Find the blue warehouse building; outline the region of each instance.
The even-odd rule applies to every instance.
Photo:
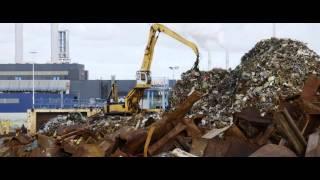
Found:
[[[97,107],[102,107],[111,88],[111,80],[88,80],[89,74],[84,65],[74,63],[70,64],[66,63],[60,64],[34,64],[34,82],[33,79],[33,64],[0,64],[0,115],[3,113],[26,113],[27,109],[38,108],[74,108]],[[147,108],[153,108],[168,105],[168,90],[174,85],[174,81],[168,79],[164,85],[156,85],[152,88],[146,91],[143,106]],[[123,97],[135,86],[136,82],[135,80],[117,80],[119,97]],[[33,102],[33,86],[34,88],[34,105]],[[161,95],[165,92],[165,96]]]
[[[71,82],[76,81],[84,81],[88,80],[88,72],[85,70],[84,65],[78,64],[34,64],[34,72],[33,69],[33,64],[0,64],[0,113],[6,113],[10,112],[25,113],[29,109],[33,108],[33,105],[36,108],[55,108],[74,107],[75,101],[79,105],[81,101],[75,95],[70,93],[71,87]],[[34,105],[33,102],[33,86],[35,91],[34,100]],[[34,76],[34,82],[33,79],[33,74]]]

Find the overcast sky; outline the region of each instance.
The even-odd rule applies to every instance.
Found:
[[[70,32],[70,54],[72,62],[84,64],[89,73],[89,79],[110,79],[111,75],[115,74],[117,79],[135,79],[135,73],[140,68],[148,36],[150,24],[146,23],[133,24],[129,23],[71,24],[62,23],[58,25],[60,29],[68,29]],[[225,23],[206,24],[200,23],[196,24],[173,24],[163,23],[180,34],[198,44],[201,53],[200,64],[200,69],[204,70],[208,70],[208,51],[210,51],[212,64],[210,68],[217,67],[225,68],[225,49],[229,49],[230,68],[233,68],[238,65],[242,56],[256,44],[260,40],[272,37],[273,31],[272,24],[264,23],[259,24],[249,23],[239,23],[223,24]],[[173,72],[167,67],[172,66],[180,66],[175,75],[176,79],[183,72],[191,68],[195,60],[195,56],[192,50],[180,43],[168,37],[164,34],[161,34],[155,49],[154,59],[151,69],[153,77],[168,77],[172,78]],[[24,24],[24,61],[29,62],[33,60],[38,63],[45,63],[50,61],[50,23],[42,23],[40,24]],[[283,38],[290,38],[306,42],[310,48],[320,54],[320,43],[319,39],[320,29],[320,24],[291,24],[276,24],[276,36]],[[0,63],[14,63],[14,24],[6,24],[0,24]],[[35,57],[31,57],[30,51],[35,51],[39,52]]]

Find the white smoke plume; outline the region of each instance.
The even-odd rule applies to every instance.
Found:
[[[212,50],[213,46],[224,47],[225,47],[223,27],[221,23],[168,23],[166,24],[169,28],[170,27],[176,31],[177,32],[186,36],[188,36],[195,40],[195,41],[201,49],[202,48],[207,51]]]
[[[225,63],[226,69],[229,65],[227,58],[228,60],[227,54],[228,56],[228,49],[225,41],[224,34],[225,36],[223,25],[220,23],[177,23],[173,24],[165,24],[169,27],[186,37],[191,37],[198,46],[200,50],[202,49],[206,51],[206,53],[200,53],[203,54],[201,59],[207,55],[204,54],[208,54],[206,68],[204,69],[210,70],[212,67],[210,51],[222,51],[226,52],[226,58]]]

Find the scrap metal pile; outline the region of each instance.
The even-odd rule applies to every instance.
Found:
[[[241,110],[245,107],[255,107],[260,110],[262,116],[271,111],[278,109],[278,105],[279,100],[301,93],[306,78],[311,74],[320,75],[320,57],[313,51],[308,48],[304,43],[287,39],[277,39],[273,38],[260,42],[241,59],[241,64],[232,71],[233,77],[237,79],[236,90],[237,101],[234,102],[234,109],[237,111]]]
[[[231,71],[216,69],[206,72],[188,71],[182,75],[182,80],[178,81],[173,91],[171,102],[174,105],[180,103],[193,88],[208,95],[199,101],[193,108],[190,114],[205,114],[209,117],[204,123],[211,127],[218,127],[225,126],[233,121],[233,113],[240,112],[247,107],[252,107],[258,109],[262,117],[278,109],[280,100],[300,93],[306,78],[311,74],[320,75],[320,65],[319,61],[320,57],[313,51],[308,48],[304,43],[287,39],[279,39],[273,38],[258,42],[255,47],[242,57],[241,64]]]
[[[95,131],[100,131],[105,134],[109,134],[113,133],[118,130],[122,127],[127,126],[138,128],[142,128],[146,126],[157,119],[160,119],[159,114],[138,114],[131,116],[106,116],[102,113],[96,115],[88,121],[81,113],[70,113],[66,116],[58,116],[51,119],[40,128],[39,133],[44,134],[48,136],[55,136],[57,133],[60,134],[66,130],[64,129],[75,129],[83,127],[90,125],[90,130]]]
[[[16,136],[2,139],[0,151],[0,156],[11,157],[53,157],[60,156],[91,157],[100,157],[109,156],[116,157],[131,156],[135,157],[144,156],[154,156],[161,152],[166,152],[171,150],[176,147],[181,148],[188,148],[188,144],[191,136],[203,134],[197,127],[194,122],[198,122],[202,117],[200,116],[192,119],[184,118],[186,114],[195,102],[199,100],[201,96],[198,92],[193,92],[181,105],[177,106],[175,111],[162,114],[159,120],[159,114],[140,114],[120,120],[115,120],[116,117],[105,116],[100,114],[87,118],[85,123],[78,119],[70,119],[71,115],[69,115],[65,118],[60,118],[73,122],[65,123],[61,127],[49,126],[53,124],[58,120],[53,119],[47,123],[44,127],[48,129],[55,129],[52,136],[50,131],[40,131],[35,135],[31,136],[24,131],[18,130]],[[116,122],[118,125],[112,125]],[[113,128],[116,126],[118,129]]]
[[[110,116],[99,114],[85,119],[81,116],[67,116],[53,119],[43,126],[41,131],[32,136],[27,134],[25,130],[18,130],[16,136],[3,138],[0,142],[0,156],[37,157],[65,156],[88,157],[144,157],[148,156],[163,157],[275,157],[320,156],[320,67],[319,56],[302,43],[288,39],[278,39],[272,38],[260,42],[242,58],[240,65],[233,70],[214,69],[208,72],[200,72],[192,70],[182,74],[182,80],[176,83],[171,99],[172,109],[161,114],[147,114],[143,113],[128,117]]]
[[[185,99],[189,92],[193,90],[197,90],[205,95],[205,97],[195,104],[189,114],[191,115],[200,114],[204,114],[208,116],[203,120],[203,124],[210,129],[214,127],[219,128],[226,126],[232,122],[231,113],[232,115],[231,109],[232,99],[229,97],[233,94],[235,82],[231,76],[230,72],[222,69],[213,69],[212,71],[206,72],[198,72],[194,70],[187,71],[187,72],[182,74],[182,80],[178,81],[174,87],[171,99],[171,104],[174,106],[182,102],[183,99]]]

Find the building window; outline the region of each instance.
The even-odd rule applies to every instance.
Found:
[[[53,76],[53,80],[60,80],[60,77],[55,76],[54,78]]]
[[[15,80],[21,80],[23,78],[19,77],[15,77]]]
[[[0,104],[18,104],[20,102],[18,98],[0,98]]]

